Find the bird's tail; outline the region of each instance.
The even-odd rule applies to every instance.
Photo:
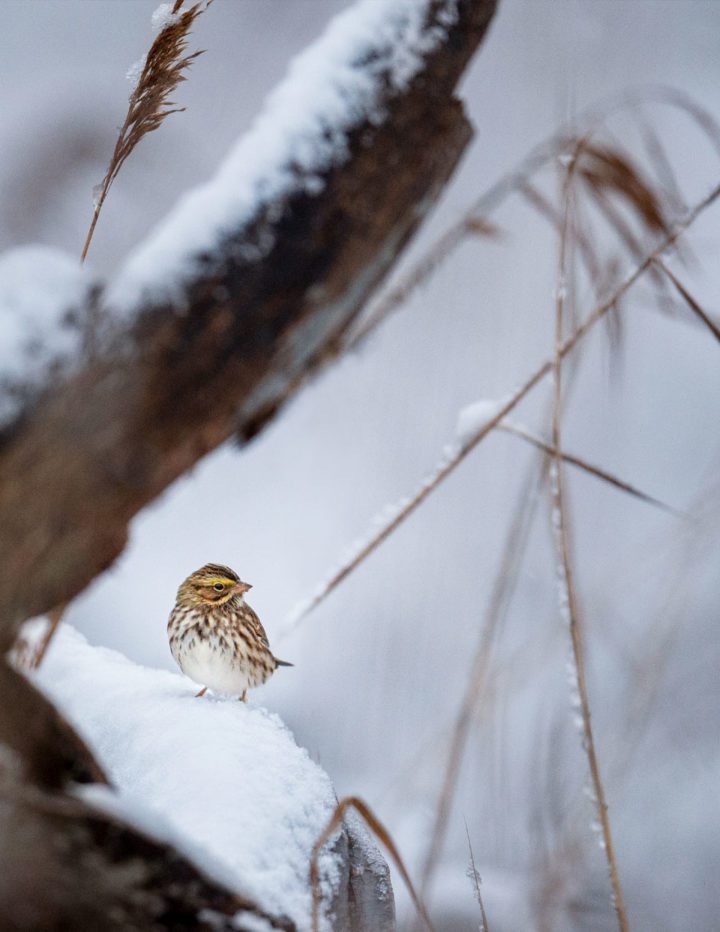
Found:
[[[281,667],[279,666],[288,667],[293,667],[294,665],[295,664],[289,662],[278,659],[279,658],[274,658],[276,663],[276,666]]]

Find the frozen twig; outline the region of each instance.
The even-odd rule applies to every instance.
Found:
[[[665,263],[659,257],[655,259],[656,265],[665,273],[690,309],[710,331],[718,342],[720,342],[720,328],[703,309],[697,301],[687,290]]]
[[[681,516],[677,510],[619,478],[611,473],[577,456],[564,451],[559,451],[539,437],[519,425],[506,421],[500,424],[498,429],[524,440],[539,449],[553,456],[559,455],[562,461],[579,469],[643,501],[656,506],[670,513]]]
[[[568,624],[572,654],[573,701],[577,700],[582,737],[592,782],[594,802],[597,812],[613,895],[612,900],[621,932],[628,932],[629,927],[610,824],[606,799],[595,745],[587,686],[583,640],[571,558],[569,528],[561,451],[562,402],[562,382],[561,378],[564,338],[564,319],[568,279],[571,261],[570,221],[573,201],[573,171],[577,161],[573,159],[564,178],[563,189],[563,220],[561,232],[555,323],[555,355],[553,367],[553,401],[552,434],[554,457],[550,475],[553,525],[558,558],[558,582],[561,613]]]

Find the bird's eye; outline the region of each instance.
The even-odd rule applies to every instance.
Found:
[[[224,584],[220,583],[216,583],[213,587],[216,591],[221,592],[224,588]]]

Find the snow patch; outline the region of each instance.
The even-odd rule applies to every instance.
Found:
[[[287,915],[302,929],[310,928],[309,862],[312,846],[334,812],[336,797],[328,776],[295,741],[279,717],[249,703],[194,697],[196,686],[178,674],[138,666],[115,651],[91,646],[76,630],[62,624],[36,677],[37,684],[59,707],[96,752],[115,788],[93,787],[78,790],[103,809],[118,814],[151,835],[171,841],[211,875],[262,905],[268,912]],[[341,882],[341,859],[326,848],[320,860],[324,902],[329,902]]]
[[[87,269],[79,264],[78,259],[53,248],[41,246],[27,246],[11,250],[0,256],[0,415],[0,428],[12,421],[20,412],[29,394],[46,387],[50,372],[65,370],[79,358],[85,335],[85,321],[81,313],[86,306],[89,293],[96,283]]]
[[[135,91],[146,62],[146,56],[144,55],[130,65],[126,73],[126,78],[131,86],[131,93]]]
[[[494,420],[507,402],[508,400],[480,399],[462,408],[458,415],[456,430],[456,436],[462,446],[466,445],[490,422]]]
[[[171,25],[173,25],[181,18],[182,11],[173,14],[173,3],[163,2],[153,12],[151,18],[151,25],[153,30],[159,32]]]

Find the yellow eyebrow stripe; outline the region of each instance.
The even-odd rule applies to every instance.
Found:
[[[225,577],[215,576],[217,577],[209,577],[204,580],[204,584],[210,586],[220,583],[227,586],[231,586],[235,585],[235,581],[229,579]]]

